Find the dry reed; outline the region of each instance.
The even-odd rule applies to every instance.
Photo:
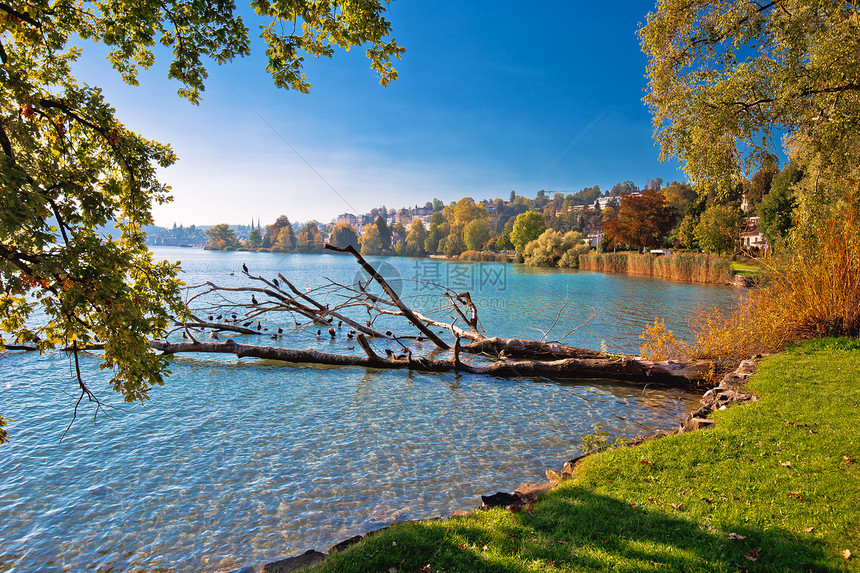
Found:
[[[733,274],[730,261],[717,255],[702,253],[683,253],[664,255],[626,253],[607,253],[580,255],[580,270],[623,273],[650,276],[656,278],[688,282],[725,284],[732,281]]]

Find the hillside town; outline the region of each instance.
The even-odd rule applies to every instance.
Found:
[[[771,242],[780,240],[791,225],[790,212],[793,207],[792,184],[800,176],[797,168],[790,164],[780,171],[774,159],[729,193],[697,192],[690,184],[673,181],[665,185],[659,177],[641,188],[628,179],[603,192],[597,185],[571,193],[538,191],[532,199],[512,191],[508,197],[476,200],[468,196],[447,204],[437,198],[420,205],[389,208],[383,205],[363,214],[345,212],[328,221],[291,222],[287,214],[279,215],[272,224],[263,225],[261,217],[247,225],[181,226],[149,229],[149,245],[195,246],[215,250],[259,250],[273,252],[320,252],[326,241],[341,247],[351,244],[364,255],[437,256],[467,260],[517,261],[538,266],[576,266],[576,254],[590,251],[691,251],[733,255],[741,252],[752,255],[764,254]]]

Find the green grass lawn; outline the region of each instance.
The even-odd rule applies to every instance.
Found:
[[[574,479],[563,483],[529,511],[514,513],[498,509],[449,520],[397,525],[332,556],[314,571],[391,572],[671,571],[860,571],[860,340],[826,339],[801,345],[764,360],[748,387],[759,395],[758,402],[715,413],[717,428],[655,440],[638,446],[610,450],[584,460]]]
[[[730,265],[734,274],[749,277],[758,277],[761,273],[761,268],[757,264],[751,263],[741,263],[733,260]]]

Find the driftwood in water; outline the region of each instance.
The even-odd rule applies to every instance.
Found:
[[[233,354],[240,358],[249,357],[296,363],[309,363],[333,366],[356,366],[386,369],[406,369],[424,372],[461,372],[502,377],[547,376],[562,378],[599,378],[619,380],[636,383],[681,386],[691,386],[705,374],[709,365],[703,362],[692,365],[664,362],[647,361],[628,358],[592,358],[586,359],[570,358],[550,361],[536,360],[513,361],[503,360],[484,365],[465,364],[457,360],[418,358],[382,358],[370,350],[366,356],[348,355],[322,352],[315,350],[301,350],[241,344],[229,339],[223,342],[183,342],[151,341],[151,347],[169,354],[182,353],[216,353]]]
[[[598,359],[608,357],[603,352],[551,343],[529,340],[493,337],[480,339],[462,347],[463,351],[475,354],[491,354],[496,356],[503,355],[520,358],[524,357],[554,359],[570,358],[589,359]]]

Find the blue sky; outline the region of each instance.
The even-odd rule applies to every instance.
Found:
[[[676,163],[661,164],[653,142],[650,117],[643,103],[645,58],[639,48],[636,31],[652,4],[643,1],[591,2],[433,1],[396,0],[389,5],[395,38],[407,50],[397,67],[400,78],[383,89],[360,49],[334,55],[334,59],[306,60],[305,70],[313,86],[309,95],[275,88],[265,69],[265,58],[252,13],[245,18],[254,40],[251,56],[220,67],[212,65],[202,104],[196,107],[175,96],[177,85],[166,80],[166,58],[141,75],[140,87],[124,86],[98,49],[89,48],[77,71],[80,81],[102,86],[123,122],[146,137],[171,144],[181,160],[160,174],[160,179],[173,187],[174,202],[155,208],[156,224],[245,224],[260,217],[264,225],[284,213],[293,221],[328,220],[343,212],[365,212],[384,203],[388,208],[421,204],[436,197],[448,202],[466,196],[481,198],[508,197],[511,191],[533,197],[539,189],[567,193],[597,184],[603,189],[630,178],[643,187],[651,178],[685,179]]]

